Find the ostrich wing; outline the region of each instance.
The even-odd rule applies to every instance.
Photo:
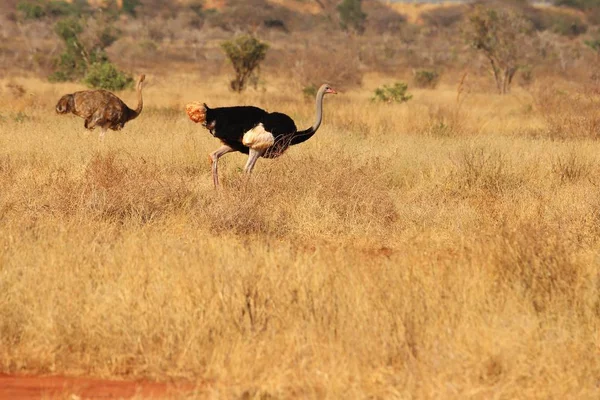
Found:
[[[261,123],[244,134],[242,141],[243,144],[248,147],[257,150],[262,150],[266,149],[274,144],[275,140],[274,136],[270,132],[266,131],[262,123]]]

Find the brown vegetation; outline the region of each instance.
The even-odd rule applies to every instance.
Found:
[[[244,25],[243,13],[228,5],[217,13],[176,6],[168,10],[152,10],[147,0],[138,15],[114,21],[122,36],[106,50],[121,68],[150,71],[143,114],[123,132],[100,143],[81,127],[79,119],[56,116],[53,110],[57,97],[83,89],[79,83],[51,84],[44,78],[50,55],[60,54],[49,21],[12,21],[0,15],[0,63],[3,67],[0,87],[0,373],[48,374],[190,382],[199,386],[193,398],[598,398],[600,391],[600,159],[597,55],[582,42],[597,29],[574,35],[536,27],[530,39],[536,51],[527,68],[516,73],[510,94],[497,96],[488,61],[465,44],[455,10],[406,21],[399,29],[380,34],[369,19],[363,36],[341,33],[328,0],[318,14],[293,12],[280,1],[256,1],[252,19],[265,15],[283,21],[289,32],[266,25]],[[239,170],[246,156],[231,154],[220,165],[222,190],[214,191],[207,155],[219,143],[185,116],[184,104],[197,100],[218,106],[249,105],[286,112],[301,126],[311,125],[314,103],[302,101],[302,90],[325,79],[341,86],[341,94],[329,100],[321,129],[311,140],[286,152],[286,157],[261,162],[248,180]],[[258,87],[238,95],[228,89],[228,65],[218,45],[239,29],[250,30],[270,45]],[[418,69],[440,72],[438,85],[408,89],[413,98],[399,105],[370,102],[374,89],[401,80],[409,82]]]
[[[593,398],[598,394],[600,310],[598,205],[599,145],[588,136],[567,141],[551,141],[544,113],[529,95],[519,90],[504,98],[470,92],[468,76],[458,101],[453,87],[414,91],[414,99],[401,106],[372,104],[367,90],[350,91],[333,99],[325,112],[326,122],[314,139],[277,160],[264,160],[247,183],[238,168],[243,159],[224,159],[221,172],[224,188],[215,193],[206,157],[216,140],[185,117],[180,103],[199,98],[226,104],[252,102],[268,109],[290,110],[304,126],[312,121],[314,105],[298,101],[287,93],[285,82],[269,87],[266,94],[250,92],[239,97],[212,83],[186,76],[152,77],[153,86],[147,89],[147,113],[123,135],[115,135],[101,145],[73,120],[50,116],[55,96],[69,87],[15,78],[29,95],[2,100],[0,171],[1,264],[0,295],[0,368],[5,372],[78,374],[159,379],[185,379],[203,384],[199,397],[414,397],[418,398],[480,396]],[[368,76],[366,88],[379,81],[377,76]]]

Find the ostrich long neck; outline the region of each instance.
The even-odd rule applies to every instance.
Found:
[[[129,120],[135,119],[142,111],[143,107],[142,88],[142,80],[140,79],[137,84],[137,93],[138,103],[136,109],[131,112]]]
[[[143,108],[142,88],[142,83],[140,80],[137,85],[137,90],[138,104],[135,110],[136,114],[136,116],[140,114]]]
[[[299,144],[307,140],[313,136],[320,126],[322,119],[322,112],[323,100],[325,93],[325,88],[321,87],[318,92],[316,96],[316,119],[314,124],[309,128],[305,130],[296,132],[293,136],[291,141],[291,145]]]

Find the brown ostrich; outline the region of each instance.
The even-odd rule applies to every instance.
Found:
[[[143,107],[142,90],[142,85],[146,75],[141,75],[138,79],[136,86],[138,100],[138,104],[135,110],[131,109],[120,99],[112,93],[105,90],[90,90],[80,91],[62,96],[55,107],[58,114],[65,114],[70,112],[85,119],[84,128],[92,130],[98,125],[101,129],[100,138],[103,138],[107,129],[118,130],[122,129],[126,122],[136,118],[141,112]]]

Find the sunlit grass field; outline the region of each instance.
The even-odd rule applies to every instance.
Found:
[[[1,81],[0,111],[0,372],[59,374],[120,378],[180,379],[199,384],[193,396],[213,398],[481,398],[597,399],[600,394],[600,141],[580,133],[564,106],[540,102],[521,88],[504,97],[443,86],[436,90],[413,90],[414,98],[404,105],[371,103],[372,89],[381,84],[376,76],[367,79],[362,89],[325,97],[323,126],[312,139],[274,160],[260,159],[249,180],[241,172],[247,157],[236,152],[220,159],[221,190],[213,189],[208,156],[220,143],[185,115],[184,104],[195,99],[215,106],[250,104],[289,114],[304,129],[314,120],[314,104],[279,81],[238,96],[226,90],[227,78],[210,82],[197,75],[147,76],[142,115],[119,132],[108,131],[104,141],[84,129],[82,118],[56,115],[53,107],[59,96],[83,87],[24,78]],[[577,108],[580,118],[593,121],[600,111]],[[118,93],[129,106],[136,105],[133,91]],[[560,122],[565,129],[558,137],[552,131]],[[23,95],[10,90],[16,84],[26,89]]]

